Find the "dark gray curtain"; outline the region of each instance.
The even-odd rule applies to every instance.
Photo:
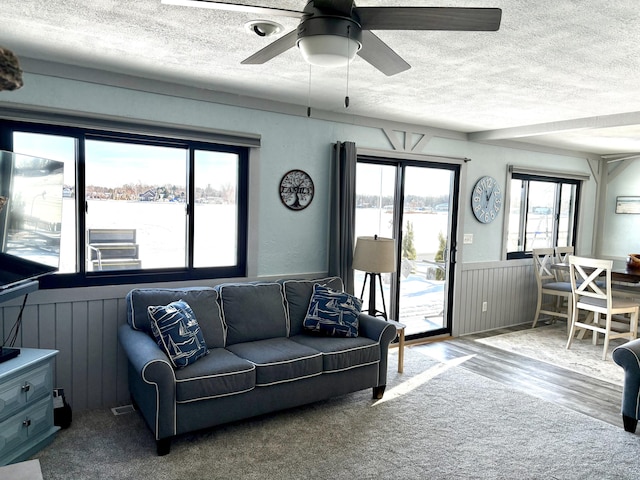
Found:
[[[354,278],[352,264],[355,239],[355,200],[356,154],[356,146],[354,142],[339,142],[334,145],[332,164],[332,180],[330,220],[329,261],[329,275],[342,277],[347,293],[354,294]]]

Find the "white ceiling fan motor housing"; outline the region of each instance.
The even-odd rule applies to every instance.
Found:
[[[344,66],[351,62],[362,46],[362,32],[360,24],[351,18],[336,16],[313,15],[302,20],[298,27],[298,36],[297,45],[306,61],[311,64],[326,67]]]

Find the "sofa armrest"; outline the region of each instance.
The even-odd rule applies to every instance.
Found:
[[[395,326],[392,322],[386,321],[380,318],[371,316],[367,314],[360,313],[358,318],[359,322],[359,334],[376,341],[380,342],[380,368],[378,386],[382,386],[386,385],[387,378],[388,358],[388,352],[389,344],[397,337],[397,331]]]
[[[396,333],[395,325],[391,322],[378,317],[374,317],[364,313],[360,313],[358,317],[359,325],[359,334],[368,338],[388,344],[395,339]]]
[[[118,338],[127,356],[129,364],[129,376],[135,376],[129,380],[130,392],[138,407],[154,432],[157,440],[175,435],[175,424],[176,380],[173,368],[167,356],[147,333],[132,329],[127,323],[119,327]]]
[[[623,416],[630,417],[634,419],[640,418],[640,339],[636,339],[628,342],[615,348],[612,354],[612,357],[615,363],[621,366],[624,370],[625,375],[623,388],[622,407],[622,412]]]

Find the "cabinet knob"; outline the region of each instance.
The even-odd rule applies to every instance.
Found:
[[[31,384],[25,383],[21,388],[23,392],[27,392],[29,391],[31,386],[29,385]]]
[[[31,424],[31,420],[29,419],[25,419],[23,422],[23,426],[25,427],[29,427]]]

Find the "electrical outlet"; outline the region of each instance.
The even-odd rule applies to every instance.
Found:
[[[464,234],[463,237],[463,244],[472,244],[473,242],[473,234]]]
[[[487,312],[488,307],[488,303],[485,301],[483,301],[482,304],[482,312]]]

